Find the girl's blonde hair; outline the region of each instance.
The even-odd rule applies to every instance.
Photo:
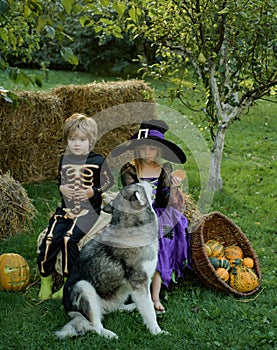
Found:
[[[90,149],[91,151],[93,149],[97,140],[97,138],[98,130],[96,121],[94,119],[83,114],[78,113],[74,113],[72,116],[66,119],[64,127],[64,140],[66,144],[68,140],[72,135],[73,137],[75,133],[79,131],[85,135],[89,139]]]
[[[134,158],[131,162],[135,167],[136,169],[138,178],[142,177],[141,176],[142,168],[142,159],[140,158],[139,151],[139,147],[136,147],[134,151]],[[161,155],[161,148],[156,146],[154,147],[157,147],[157,155],[154,161],[158,164],[160,165],[162,164]]]

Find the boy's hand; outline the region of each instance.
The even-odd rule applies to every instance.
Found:
[[[80,189],[75,192],[75,198],[79,199],[81,201],[86,201],[93,197],[94,195],[94,190],[90,187],[86,188],[88,189]]]
[[[61,185],[59,189],[60,191],[63,195],[64,196],[70,200],[74,198],[75,192],[73,188],[72,189],[71,185],[67,184],[65,185]]]

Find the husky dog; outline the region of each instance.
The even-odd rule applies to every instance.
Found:
[[[154,308],[150,293],[150,282],[156,267],[158,246],[158,227],[156,215],[152,208],[151,201],[152,187],[147,183],[142,184],[134,184],[124,187],[119,193],[109,208],[103,209],[112,213],[111,223],[98,237],[91,240],[82,248],[78,259],[68,278],[64,287],[63,304],[71,319],[60,331],[54,333],[61,339],[84,334],[90,330],[108,338],[117,338],[116,333],[104,328],[101,321],[104,315],[116,310],[122,310],[133,311],[136,307],[141,315],[145,324],[152,334],[158,334],[163,332],[158,325]],[[125,305],[125,301],[131,296],[133,303]]]

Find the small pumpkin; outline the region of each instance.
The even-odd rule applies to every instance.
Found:
[[[209,258],[210,263],[212,264],[215,269],[219,267],[219,259],[217,257],[211,256]]]
[[[242,261],[242,265],[251,269],[252,268],[254,267],[254,261],[253,259],[249,257],[245,257]]]
[[[230,262],[226,258],[222,257],[223,258],[219,258],[218,261],[218,267],[221,268],[225,268],[228,272],[231,266]]]
[[[238,246],[234,245],[230,246],[229,246],[224,249],[224,256],[228,259],[237,259],[235,258],[242,259],[243,257],[243,253],[242,249]]]
[[[19,291],[23,289],[28,285],[30,276],[30,271],[29,266],[25,259],[21,255],[13,253],[5,253],[0,256],[0,290],[13,291]]]
[[[246,292],[254,290],[258,285],[259,284],[258,277],[252,270],[244,266],[239,266],[235,268],[234,268],[230,274],[230,286],[236,290],[240,292]]]
[[[211,251],[212,249],[212,254],[210,255],[217,257],[222,257],[224,254],[224,248],[223,244],[215,240],[208,240],[205,244],[210,247]]]
[[[218,275],[224,282],[228,282],[229,278],[229,272],[224,268],[220,268],[222,267],[216,269],[217,276]]]
[[[204,244],[204,250],[206,254],[208,257],[211,256],[212,252],[211,248],[206,244]]]

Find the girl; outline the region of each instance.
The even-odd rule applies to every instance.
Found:
[[[127,163],[121,170],[121,179],[123,186],[143,180],[151,183],[153,190],[153,207],[157,215],[159,224],[159,244],[158,261],[156,271],[153,277],[151,289],[153,303],[157,312],[164,312],[164,307],[160,300],[160,293],[162,281],[167,288],[171,279],[172,272],[174,271],[178,277],[182,275],[187,264],[190,268],[189,235],[187,230],[188,222],[185,216],[176,208],[176,196],[178,196],[178,189],[182,181],[180,177],[172,176],[172,165],[168,162],[163,163],[161,158],[178,163],[185,163],[186,157],[182,150],[176,144],[164,139],[164,133],[169,129],[165,122],[158,120],[151,120],[148,122],[142,123],[138,132],[131,139],[128,143],[119,146],[112,151],[112,155],[116,156],[126,151],[130,150],[134,150],[134,159]]]
[[[87,233],[97,220],[100,213],[102,200],[102,192],[107,189],[112,185],[112,176],[108,169],[104,164],[104,157],[94,152],[93,148],[97,140],[97,125],[94,119],[88,117],[82,114],[75,113],[65,121],[64,132],[64,138],[66,145],[66,154],[60,158],[58,173],[58,183],[59,189],[62,199],[61,206],[58,207],[49,222],[48,230],[39,248],[40,252],[38,256],[38,266],[41,276],[41,287],[39,293],[39,298],[43,300],[51,298],[62,298],[63,288],[52,295],[53,280],[52,275],[55,270],[56,258],[60,250],[62,253],[62,261],[63,275],[65,280],[69,273],[79,253],[78,243],[83,236]]]

